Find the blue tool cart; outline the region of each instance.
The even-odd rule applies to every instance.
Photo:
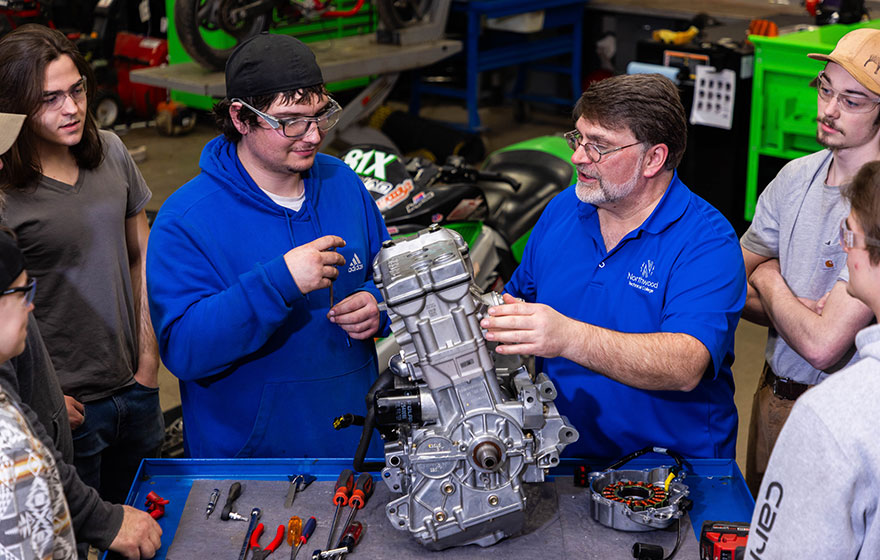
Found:
[[[231,483],[241,482],[243,490],[234,507],[238,513],[248,517],[253,507],[260,507],[265,528],[264,542],[274,534],[278,525],[286,525],[290,516],[296,515],[304,521],[314,515],[319,525],[299,557],[310,558],[313,550],[325,547],[334,508],[331,502],[334,483],[342,469],[351,467],[351,459],[148,459],[143,462],[126,503],[142,510],[150,491],[169,501],[158,521],[163,530],[162,546],[155,558],[235,558],[242,546],[249,523],[219,520]],[[590,517],[590,490],[574,486],[572,475],[575,461],[565,459],[562,466],[551,471],[552,479],[544,483],[527,485],[526,523],[522,535],[510,537],[486,549],[470,546],[430,553],[405,532],[396,530],[386,518],[385,505],[393,496],[375,474],[375,493],[355,519],[366,524],[364,538],[349,558],[394,558],[398,560],[424,558],[427,553],[438,558],[461,559],[558,557],[563,558],[626,558],[634,542],[657,544],[671,551],[676,539],[675,524],[666,530],[632,533],[617,531],[601,526]],[[754,503],[734,460],[705,459],[692,461],[685,480],[695,505],[683,522],[680,558],[696,558],[698,536],[703,520],[750,521]],[[284,507],[291,474],[314,474],[318,479],[297,496],[291,508]],[[644,469],[670,463],[659,457],[643,457],[627,463],[626,469]],[[204,515],[212,489],[220,489],[220,498],[209,520]],[[290,557],[290,548],[284,541],[273,555],[278,559]]]
[[[452,5],[453,12],[463,12],[468,20],[464,52],[466,68],[466,84],[464,90],[432,84],[422,83],[418,76],[414,79],[410,110],[412,114],[418,114],[420,107],[420,95],[424,93],[464,99],[468,114],[467,130],[478,131],[481,127],[478,109],[481,72],[511,66],[519,65],[519,72],[513,94],[518,100],[559,104],[572,108],[581,94],[581,77],[584,0],[545,0],[538,3],[526,0],[455,0]],[[538,8],[544,11],[543,29],[571,28],[548,36],[531,33],[521,34],[522,39],[505,45],[486,48],[480,44],[480,38],[485,36],[482,24],[484,18],[498,18],[534,12]],[[547,71],[567,75],[571,77],[571,97],[561,97],[524,94],[525,63],[544,60],[559,55],[570,55],[572,63],[568,66],[546,64],[540,65],[528,65],[530,69]]]

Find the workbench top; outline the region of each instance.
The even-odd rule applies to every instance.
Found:
[[[331,496],[334,482],[342,469],[351,467],[351,459],[294,460],[290,459],[147,459],[142,464],[126,503],[141,509],[150,490],[170,501],[159,521],[163,530],[162,545],[156,559],[193,558],[187,544],[198,536],[198,558],[233,558],[237,556],[247,529],[247,522],[220,521],[220,514],[231,482],[241,480],[244,490],[236,505],[236,511],[247,516],[252,507],[261,507],[266,531],[261,541],[264,545],[271,540],[278,526],[295,514],[304,520],[313,515],[318,519],[318,529],[298,558],[310,559],[312,551],[325,546],[333,511]],[[396,530],[385,516],[384,505],[400,495],[391,493],[376,475],[376,493],[356,518],[367,525],[364,539],[350,558],[393,558],[400,560],[423,558],[430,555],[438,560],[450,560],[495,558],[507,560],[541,557],[600,559],[631,557],[630,549],[635,542],[658,544],[669,552],[676,542],[675,523],[668,530],[639,533],[621,532],[598,525],[590,516],[590,494],[588,489],[575,487],[571,475],[575,462],[566,459],[546,483],[526,485],[527,505],[525,527],[522,534],[504,540],[489,548],[470,546],[429,553],[406,532]],[[681,558],[698,558],[697,535],[704,520],[749,521],[754,504],[736,464],[733,460],[707,459],[693,460],[685,481],[695,506],[683,523]],[[297,496],[292,509],[283,508],[289,475],[312,473],[319,479]],[[222,489],[216,512],[206,521],[204,513],[211,491],[215,487]],[[639,458],[627,464],[626,469],[652,468],[669,462],[658,459]],[[273,557],[279,560],[289,557],[290,547],[283,543]]]

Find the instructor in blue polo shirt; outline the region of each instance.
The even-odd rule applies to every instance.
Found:
[[[577,184],[560,193],[547,207],[531,235],[522,262],[507,285],[503,305],[491,308],[483,324],[501,354],[535,354],[538,367],[553,379],[560,393],[555,403],[580,431],[580,440],[565,450],[569,455],[615,458],[648,445],[666,447],[692,458],[734,458],[737,424],[732,373],[735,329],[746,297],[746,281],[739,243],[733,228],[717,210],[690,191],[679,179],[675,170],[686,147],[686,115],[674,83],[659,75],[621,75],[593,84],[582,96],[573,111],[577,129],[565,134],[575,152],[571,159],[578,169]]]

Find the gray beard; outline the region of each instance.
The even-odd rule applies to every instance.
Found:
[[[627,197],[633,192],[638,182],[638,169],[640,169],[644,159],[643,153],[638,162],[634,168],[636,170],[627,182],[609,188],[602,177],[597,177],[598,187],[589,187],[579,179],[576,186],[576,195],[580,201],[589,204],[596,205],[610,203],[614,203]]]

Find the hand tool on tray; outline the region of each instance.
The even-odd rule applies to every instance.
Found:
[[[206,519],[208,519],[211,514],[215,509],[218,500],[220,495],[220,491],[217,487],[212,491],[206,510]]]
[[[285,500],[284,507],[288,508],[292,507],[294,501],[297,493],[305,490],[310,484],[316,480],[315,476],[307,474],[299,474],[297,475],[288,475],[290,483],[287,495]]]
[[[252,560],[265,560],[270,554],[276,550],[284,538],[285,528],[282,524],[277,527],[275,538],[264,548],[260,548],[259,541],[265,526],[261,523],[259,523],[250,538],[249,544],[252,551]]]
[[[315,529],[317,523],[315,517],[310,517],[303,528],[296,546],[292,551],[291,556],[291,560],[294,560],[300,549],[308,540]]]
[[[352,508],[343,527],[349,527],[352,523],[357,512],[365,506],[374,489],[372,477],[369,473],[364,472],[359,475],[349,498],[349,504]]]
[[[330,532],[325,549],[330,549],[333,541],[333,537],[338,520],[338,518],[341,507],[347,505],[354,485],[354,472],[350,469],[344,469],[339,476],[334,489],[334,494],[332,500],[336,507],[332,522],[330,528]]]
[[[258,508],[253,508],[250,515],[250,520],[241,551],[238,560],[244,560],[249,546],[249,540],[261,516],[261,510]]]

